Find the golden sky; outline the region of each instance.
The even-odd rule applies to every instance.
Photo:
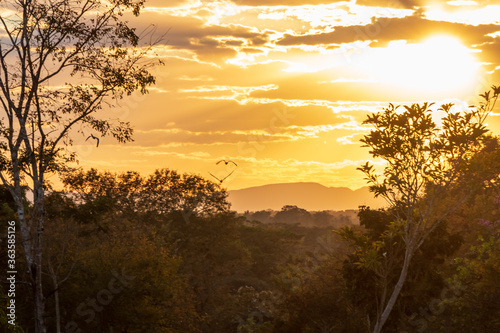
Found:
[[[368,149],[361,147],[359,140],[368,129],[360,124],[369,112],[381,111],[389,102],[400,104],[424,101],[453,102],[459,107],[477,102],[476,96],[493,84],[500,85],[500,1],[442,1],[378,0],[335,1],[319,0],[239,0],[230,1],[150,0],[138,18],[129,17],[130,24],[145,32],[154,25],[156,35],[166,35],[154,50],[166,65],[156,69],[157,83],[146,96],[136,95],[120,102],[110,115],[133,123],[135,142],[123,145],[103,137],[98,149],[91,140],[75,145],[82,166],[117,171],[136,170],[146,175],[159,167],[200,174],[211,179],[211,173],[221,178],[236,169],[222,184],[230,190],[272,183],[297,182],[317,182],[327,186],[343,186],[355,189],[365,185],[362,174],[354,169],[369,159]],[[487,121],[495,134],[500,134],[500,114],[497,110]],[[238,164],[237,168],[232,165],[214,164],[221,159],[230,159]]]

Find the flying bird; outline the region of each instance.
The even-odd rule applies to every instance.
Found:
[[[236,166],[238,166],[234,161],[230,160],[225,160],[223,159],[219,161],[215,164],[217,165],[221,163],[222,162],[226,163],[224,164],[227,165],[230,163],[232,163]]]
[[[235,170],[231,171],[228,175],[227,174],[224,178],[220,179],[214,175],[210,172],[209,173],[209,174],[220,182],[220,184],[222,184],[224,180],[228,178],[234,171]]]
[[[100,146],[99,145],[99,138],[94,136],[94,135],[91,134],[85,141],[86,141],[90,138],[95,139],[97,142],[96,147]]]

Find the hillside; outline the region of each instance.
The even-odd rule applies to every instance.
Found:
[[[366,186],[355,191],[345,187],[327,187],[317,183],[307,182],[302,183],[292,183],[272,184],[229,191],[229,200],[232,205],[232,209],[239,212],[264,210],[268,209],[279,210],[285,205],[295,205],[310,211],[329,210],[339,210],[356,209],[361,205],[365,205],[375,208],[383,207],[384,203],[383,199],[375,199]]]

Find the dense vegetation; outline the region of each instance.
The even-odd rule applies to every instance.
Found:
[[[391,209],[374,210],[362,206],[358,213],[359,225],[344,223],[325,212],[309,212],[293,206],[285,206],[279,213],[257,212],[239,216],[230,210],[226,191],[214,183],[201,177],[163,169],[145,178],[133,172],[119,174],[92,170],[67,174],[64,179],[66,187],[64,192],[53,192],[46,197],[47,217],[44,262],[48,328],[56,332],[368,332],[375,316],[377,293],[387,284],[395,283],[404,253],[402,234],[394,229]],[[433,233],[416,254],[408,278],[384,331],[431,332],[496,332],[500,328],[499,279],[500,192],[497,182],[484,183],[482,191],[476,192]],[[19,284],[17,297],[19,322],[26,332],[32,331],[33,323],[29,285]],[[498,162],[499,141],[490,137],[477,158],[487,165]],[[7,192],[3,190],[0,214],[3,221],[15,218],[15,206]],[[441,204],[454,200],[455,193],[449,193]],[[6,247],[2,245],[2,262],[6,260]],[[2,325],[6,328],[6,317],[2,311]],[[4,285],[2,303],[6,302]],[[24,263],[19,253],[19,266]],[[6,231],[2,231],[4,245]]]

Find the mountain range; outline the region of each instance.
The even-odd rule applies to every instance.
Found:
[[[274,210],[279,210],[286,205],[295,205],[308,211],[357,209],[361,205],[369,206],[372,208],[378,208],[383,207],[385,203],[383,199],[373,197],[373,194],[369,192],[368,187],[363,187],[356,190],[352,190],[346,187],[327,187],[318,183],[308,182],[302,182],[298,183],[291,183],[271,184],[229,191],[228,201],[232,204],[232,209],[240,212],[265,210],[269,209]]]

